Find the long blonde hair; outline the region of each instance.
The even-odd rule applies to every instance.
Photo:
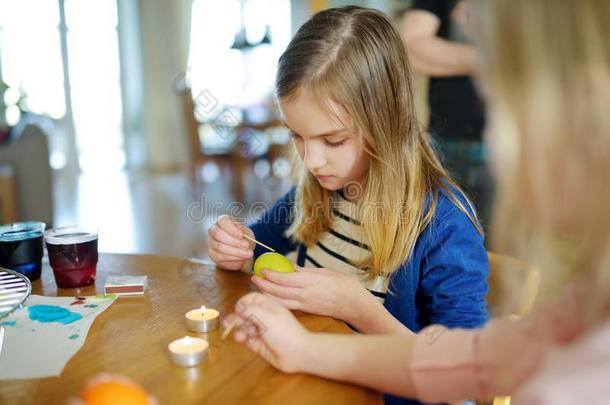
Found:
[[[542,271],[542,284],[548,286],[557,278],[569,283],[579,280],[585,284],[591,301],[582,311],[587,320],[596,320],[607,310],[610,298],[610,2],[603,0],[480,0],[475,9],[482,60],[481,78],[488,100],[490,129],[488,137],[495,150],[500,151],[496,157],[498,186],[495,219],[492,224],[494,248],[536,263]],[[567,260],[558,259],[566,256],[566,243],[558,243],[559,235],[568,228],[558,225],[559,218],[584,218],[583,222],[569,229],[571,257]],[[582,185],[582,195],[571,186]]]
[[[357,265],[369,269],[369,276],[389,275],[398,269],[409,257],[419,236],[430,223],[437,206],[438,194],[441,189],[463,210],[480,230],[478,222],[455,195],[460,189],[449,177],[432,149],[428,135],[420,128],[415,112],[409,63],[404,45],[389,19],[379,11],[352,6],[322,11],[315,15],[300,28],[279,60],[276,84],[277,96],[280,101],[289,99],[305,88],[315,94],[321,105],[332,111],[328,104],[329,98],[341,106],[353,119],[355,132],[370,157],[368,173],[362,187],[356,184],[347,185],[347,194],[357,198],[358,216],[361,220],[364,234],[372,252],[370,258]],[[332,193],[320,186],[317,181],[305,168],[301,168],[296,198],[296,215],[288,234],[309,246],[315,243],[323,232],[330,228],[334,220],[332,212]]]

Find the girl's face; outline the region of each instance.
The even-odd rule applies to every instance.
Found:
[[[328,190],[339,190],[355,182],[361,186],[368,170],[369,164],[369,158],[354,131],[352,121],[345,111],[337,104],[330,100],[329,104],[336,113],[336,115],[324,110],[307,89],[299,90],[296,95],[287,100],[280,100],[280,105],[286,125],[291,131],[296,149],[304,165],[316,178],[322,187]]]

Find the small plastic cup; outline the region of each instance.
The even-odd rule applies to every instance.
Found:
[[[0,266],[14,270],[24,275],[31,281],[39,279],[41,274],[41,268],[43,253],[43,233],[46,226],[44,222],[28,221],[30,222],[21,222],[0,226]]]
[[[75,226],[70,227],[56,228],[48,230],[44,233],[50,264],[52,268],[57,286],[61,288],[73,288],[86,286],[94,283],[96,275],[96,268],[98,260],[98,231]]]

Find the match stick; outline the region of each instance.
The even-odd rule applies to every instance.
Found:
[[[275,252],[275,250],[264,244],[244,234],[243,237],[265,248],[273,252]]]
[[[225,340],[227,336],[231,333],[232,329],[236,326],[236,321],[234,321],[226,327],[223,331],[221,335],[221,340]]]

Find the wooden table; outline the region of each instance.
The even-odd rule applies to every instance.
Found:
[[[237,299],[255,288],[247,275],[237,272],[216,271],[210,267],[171,257],[139,255],[100,254],[96,285],[81,289],[57,289],[49,265],[45,264],[42,279],[33,283],[34,294],[53,296],[93,295],[103,292],[103,284],[109,274],[121,274],[148,275],[148,286],[145,296],[119,298],[94,321],[83,347],[67,364],[60,377],[30,380],[0,381],[0,404],[64,404],[68,398],[77,394],[87,379],[98,373],[105,372],[122,374],[136,381],[158,398],[160,404],[216,403],[221,404],[244,403],[347,403],[351,404],[380,403],[380,396],[375,392],[351,385],[339,383],[301,374],[288,375],[276,370],[246,348],[230,339],[220,340],[220,330],[201,335],[211,343],[208,360],[194,368],[184,368],[170,364],[167,348],[169,341],[187,335],[198,336],[187,331],[183,323],[183,315],[189,310],[204,305],[218,309],[223,316],[230,313]],[[343,323],[326,317],[298,314],[300,320],[309,330],[348,333],[349,329]]]

